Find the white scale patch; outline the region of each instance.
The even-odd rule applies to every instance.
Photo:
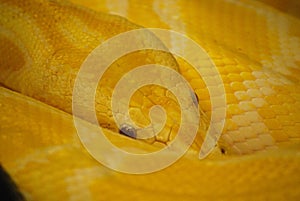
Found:
[[[128,0],[121,0],[123,1],[117,0],[107,0],[106,4],[107,10],[108,8],[109,13],[114,14],[116,14],[122,16],[126,18],[128,18]]]
[[[92,193],[90,192],[89,185],[89,181],[101,178],[102,178],[109,173],[108,172],[104,167],[100,166],[95,166],[91,167],[74,170],[74,174],[72,176],[65,178],[65,182],[67,183],[67,192],[68,192],[70,196],[68,200],[72,201],[93,200],[92,197]]]

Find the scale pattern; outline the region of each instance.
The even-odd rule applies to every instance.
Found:
[[[258,1],[241,0],[184,1],[180,0],[172,2],[168,1],[148,0],[141,5],[138,0],[127,0],[121,1],[105,0],[71,1],[98,11],[117,14],[145,27],[158,27],[178,31],[187,35],[200,44],[208,53],[216,65],[223,80],[226,92],[227,112],[225,127],[216,149],[207,159],[199,161],[196,154],[202,142],[211,112],[209,92],[203,81],[188,64],[177,58],[179,67],[172,55],[160,52],[143,52],[120,59],[115,65],[129,63],[125,70],[139,65],[149,59],[177,70],[189,81],[198,97],[201,112],[207,117],[199,132],[196,143],[182,159],[170,167],[157,173],[146,175],[126,175],[109,170],[95,161],[82,146],[78,139],[71,115],[71,97],[74,78],[79,67],[90,51],[103,41],[119,33],[139,27],[123,18],[97,12],[63,1],[10,1],[0,0],[0,84],[0,105],[2,114],[0,118],[0,161],[13,177],[28,200],[110,200],[114,199],[131,200],[151,200],[155,199],[174,200],[300,200],[299,184],[300,156],[299,151],[300,129],[300,90],[299,86],[300,48],[300,21],[295,14],[291,15],[278,5],[280,11]],[[112,117],[106,104],[99,106],[99,111],[108,111],[97,116],[99,120],[106,129],[105,133],[114,144],[127,150],[152,151],[165,146],[173,137],[169,126],[172,118],[159,136],[146,143],[119,135],[110,121]],[[148,123],[146,114],[151,106],[150,100],[158,102],[162,101],[170,111],[177,111],[176,100],[170,103],[163,98],[165,92],[158,88],[145,88],[142,95],[137,93],[131,106],[142,104],[142,109],[131,107],[132,115],[137,119],[143,117],[142,125]],[[109,103],[105,98],[111,93],[111,88],[100,83],[98,98]],[[87,128],[94,130],[93,124],[85,122]],[[287,5],[293,5],[294,1],[287,1]],[[184,47],[174,41],[174,46]],[[113,68],[108,76],[118,70]],[[152,98],[155,94],[160,98]]]

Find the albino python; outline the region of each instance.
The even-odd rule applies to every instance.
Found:
[[[73,2],[50,0],[0,0],[0,105],[1,109],[0,126],[0,162],[13,179],[26,200],[210,200],[300,200],[300,194],[300,56],[300,20],[296,10],[300,7],[297,1],[287,1],[215,0],[178,0],[170,1],[149,0],[145,1],[129,0],[116,1],[108,0],[72,0]],[[134,67],[144,64],[156,63],[167,66],[181,73],[189,82],[198,98],[201,122],[196,139],[186,154],[178,161],[165,169],[151,174],[133,175],[116,172],[102,165],[90,156],[79,140],[72,116],[72,92],[76,75],[81,65],[90,52],[104,41],[122,32],[139,28],[140,26],[164,28],[180,32],[193,39],[206,50],[220,73],[226,93],[226,119],[222,134],[215,148],[209,156],[202,160],[197,157],[210,121],[211,105],[209,94],[204,82],[191,66],[181,59],[167,52],[150,50],[134,52],[115,61],[100,82],[97,89],[95,106],[99,123],[104,128],[106,136],[119,148],[141,152],[152,152],[168,145],[178,130],[179,110],[175,97],[163,88],[156,86],[144,87],[133,95],[129,110],[132,117],[142,127],[149,123],[148,111],[151,106],[160,103],[168,114],[165,127],[158,135],[146,140],[138,140],[119,134],[111,114],[110,99],[113,87],[123,74]],[[88,130],[96,125],[83,121]],[[87,120],[84,111],[80,117]],[[180,48],[185,48],[173,41]],[[156,38],[154,42],[161,44]]]

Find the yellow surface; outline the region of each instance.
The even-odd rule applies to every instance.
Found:
[[[300,64],[300,19],[256,1],[225,1],[220,0],[204,1],[146,1],[142,4],[135,0],[121,1],[104,0],[75,2],[99,11],[118,14],[144,27],[159,27],[178,31],[190,37],[201,45],[208,53],[216,65],[222,77],[226,92],[227,114],[225,127],[217,147],[209,157],[203,160],[198,160],[198,152],[203,139],[203,134],[208,125],[204,125],[200,129],[195,143],[185,156],[167,169],[147,175],[128,175],[115,172],[104,167],[90,156],[80,143],[73,124],[71,112],[72,88],[76,74],[81,64],[90,51],[106,39],[121,32],[139,27],[122,18],[95,12],[66,2],[46,1],[1,1],[0,8],[0,82],[4,87],[0,87],[0,105],[1,109],[0,128],[0,161],[16,181],[28,200],[177,200],[300,200],[300,156],[299,152],[300,124],[299,68]],[[207,124],[211,113],[209,94],[202,80],[189,65],[180,60],[175,61],[172,55],[155,51],[145,51],[126,56],[116,61],[106,76],[116,78],[106,83],[100,83],[97,94],[97,100],[104,100],[96,107],[100,124],[108,129],[105,133],[113,143],[122,148],[149,152],[161,147],[174,137],[169,132],[172,121],[168,121],[165,129],[154,139],[144,142],[127,138],[118,134],[110,116],[109,101],[106,97],[111,94],[111,87],[123,73],[136,66],[149,62],[164,64],[182,73],[192,86],[199,99],[200,111],[204,113],[202,120]],[[131,104],[143,106],[133,116],[137,121],[142,114],[146,120],[138,123],[147,124],[147,114],[151,101],[155,103],[164,100],[163,96],[154,97],[149,88],[144,88],[145,98],[137,93]],[[169,112],[174,112],[173,119],[179,118],[175,99],[171,96],[165,105]],[[93,130],[95,126],[85,122],[87,128]],[[162,89],[152,88],[159,96]],[[42,103],[28,97],[32,97],[46,103]],[[106,113],[100,113],[104,106]],[[22,93],[12,92],[9,88]],[[225,154],[221,154],[221,148]]]

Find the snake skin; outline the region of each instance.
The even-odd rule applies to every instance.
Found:
[[[42,0],[22,1],[1,1],[0,8],[0,84],[0,105],[2,114],[0,120],[0,161],[16,181],[27,200],[151,200],[155,199],[174,200],[299,200],[300,196],[300,156],[299,151],[300,129],[300,90],[299,86],[300,46],[300,21],[295,14],[291,15],[283,8],[278,10],[261,2],[248,0],[238,1],[230,0],[192,1],[143,1],[143,5],[136,0],[118,1],[106,0],[72,1],[80,6],[65,1],[46,1]],[[180,72],[189,82],[198,96],[202,123],[195,142],[186,155],[172,166],[159,172],[146,175],[129,175],[113,172],[94,160],[82,146],[77,136],[71,113],[72,90],[75,76],[87,54],[103,41],[119,33],[141,27],[136,24],[146,27],[156,27],[178,31],[187,35],[203,47],[214,62],[222,78],[226,93],[226,120],[222,135],[214,151],[205,160],[198,160],[197,155],[202,143],[211,115],[211,100],[206,85],[191,66],[182,60],[167,53],[152,51],[138,52],[116,61],[106,76],[110,78],[100,83],[96,96],[100,103],[96,106],[99,123],[105,128],[105,133],[113,143],[124,149],[150,152],[165,146],[174,138],[173,134],[177,131],[171,123],[179,118],[175,97],[164,98],[165,90],[157,87],[145,88],[133,97],[132,105],[142,105],[141,109],[131,109],[132,115],[142,126],[150,122],[146,115],[153,103],[164,102],[168,112],[172,112],[163,131],[157,136],[145,142],[128,138],[119,134],[113,122],[109,105],[112,86],[125,72],[138,65],[153,62],[168,66]],[[94,125],[84,121],[87,127],[93,131]],[[110,15],[104,13],[118,14],[126,18]],[[103,13],[93,11],[81,6],[85,6]],[[174,46],[184,47],[174,41]]]

